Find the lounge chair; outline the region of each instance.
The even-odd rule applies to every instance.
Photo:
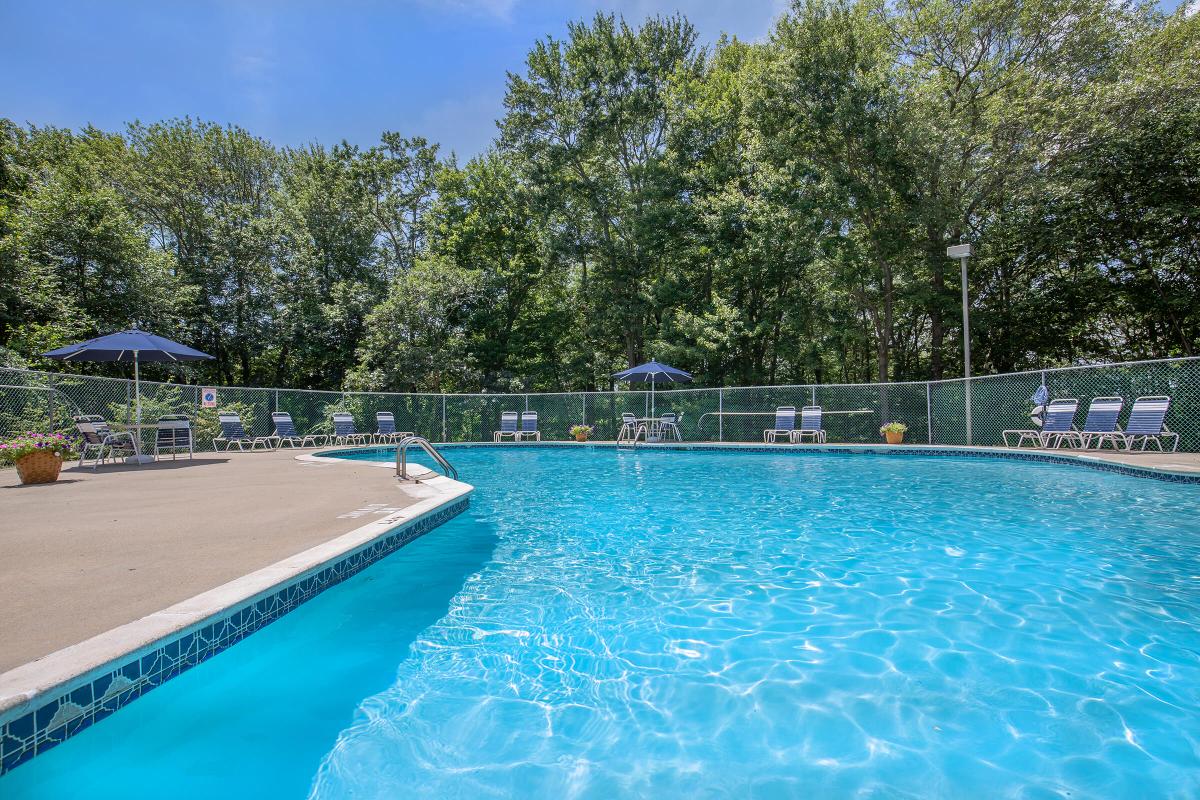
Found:
[[[824,443],[826,439],[826,433],[822,426],[822,406],[806,406],[801,409],[801,423],[799,428],[792,431],[789,440],[794,443],[799,443],[804,441],[806,437],[811,439],[813,443]]]
[[[367,433],[361,433],[357,431],[353,415],[347,412],[338,412],[331,415],[333,430],[331,439],[335,444],[350,445],[363,445],[371,443],[372,435]]]
[[[384,443],[394,443],[406,437],[413,436],[412,432],[397,432],[394,416],[392,412],[381,411],[376,413],[377,425],[377,430],[374,437],[377,442]]]
[[[1071,441],[1072,435],[1076,433],[1073,422],[1080,401],[1073,398],[1062,398],[1053,400],[1046,406],[1044,424],[1040,430],[1030,429],[1010,429],[1002,432],[1002,440],[1005,446],[1020,448],[1027,440],[1037,448],[1060,447],[1063,441]],[[1018,435],[1015,445],[1009,443],[1008,435]]]
[[[518,428],[518,414],[514,411],[503,411],[501,414],[500,425],[500,429],[494,432],[493,441],[500,442],[507,438],[517,442],[519,433]]]
[[[1133,444],[1140,442],[1140,450],[1144,451],[1149,442],[1154,441],[1160,452],[1164,451],[1163,438],[1171,438],[1173,443],[1171,452],[1176,452],[1180,435],[1169,430],[1165,424],[1165,418],[1170,406],[1171,398],[1166,396],[1144,396],[1136,399],[1131,410],[1129,419],[1123,432],[1113,435],[1119,437],[1126,450],[1132,450]]]
[[[763,435],[764,444],[777,441],[780,436],[788,437],[788,442],[792,441],[792,434],[795,429],[796,408],[792,406],[783,406],[776,409],[774,428],[764,430]]]
[[[254,437],[246,432],[238,414],[229,412],[218,413],[218,419],[221,429],[221,436],[213,439],[213,449],[220,452],[222,443],[226,452],[235,444],[243,453],[248,447],[252,451],[259,448],[266,450],[275,450],[271,437],[262,436]]]
[[[677,441],[682,441],[682,437],[679,425],[679,417],[674,413],[667,412],[661,415],[657,423],[657,430],[660,440],[669,436],[673,438]]]
[[[523,441],[527,439],[533,439],[537,441],[541,441],[541,435],[538,429],[538,415],[536,411],[526,411],[521,414],[520,421],[520,430],[517,435],[517,441]]]
[[[160,417],[157,421],[155,447],[155,460],[159,459],[164,451],[170,452],[172,460],[176,460],[179,451],[186,451],[190,460],[194,454],[193,438],[191,424],[189,418],[183,415],[168,415]]]
[[[622,414],[622,425],[618,433],[617,441],[636,441],[639,436],[646,437],[647,433],[647,429],[645,424],[640,422],[634,414],[626,412]]]
[[[289,446],[293,448],[316,447],[322,446],[328,443],[328,434],[300,434],[297,430],[289,412],[273,412],[272,417],[275,429],[273,438],[277,447]]]
[[[1123,406],[1123,398],[1117,396],[1095,397],[1089,405],[1083,428],[1064,435],[1063,440],[1082,449],[1089,449],[1094,441],[1099,449],[1107,441],[1112,442],[1115,449],[1118,445],[1114,437],[1119,431],[1118,419]]]
[[[77,430],[82,438],[82,444],[79,466],[82,467],[91,452],[93,470],[110,457],[113,461],[138,454],[137,444],[132,433],[128,431],[112,431],[108,424],[102,416],[92,415],[83,415],[72,418]]]

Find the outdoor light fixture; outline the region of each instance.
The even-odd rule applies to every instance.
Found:
[[[960,260],[961,270],[962,300],[963,333],[965,405],[966,439],[967,446],[972,444],[971,403],[970,369],[971,365],[969,324],[967,262],[973,253],[972,244],[961,244],[948,247],[946,253],[948,258]]]

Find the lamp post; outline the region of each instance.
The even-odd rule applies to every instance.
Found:
[[[972,444],[971,398],[971,387],[970,383],[971,369],[968,294],[967,261],[973,253],[971,244],[960,244],[948,247],[946,253],[949,258],[959,260],[961,269],[962,301],[964,366],[966,442],[968,446]]]

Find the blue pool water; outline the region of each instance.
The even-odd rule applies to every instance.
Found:
[[[1200,488],[1055,465],[984,459],[486,448],[447,451],[465,480],[478,486],[470,511],[0,780],[0,798],[150,797],[364,798],[865,797],[1200,797]]]

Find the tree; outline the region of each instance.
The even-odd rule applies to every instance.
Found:
[[[577,246],[572,248],[590,273],[579,276],[589,324],[620,332],[623,360],[632,367],[643,357],[648,328],[657,322],[653,294],[655,285],[669,269],[681,212],[681,180],[666,156],[669,122],[664,99],[672,81],[700,79],[704,66],[703,53],[697,48],[695,29],[681,17],[652,18],[636,29],[610,15],[598,14],[590,24],[572,23],[567,42],[550,39],[537,43],[528,57],[526,75],[509,74],[501,141],[502,146],[513,149],[529,167],[531,180],[540,190],[539,200],[549,217],[572,218]]]

